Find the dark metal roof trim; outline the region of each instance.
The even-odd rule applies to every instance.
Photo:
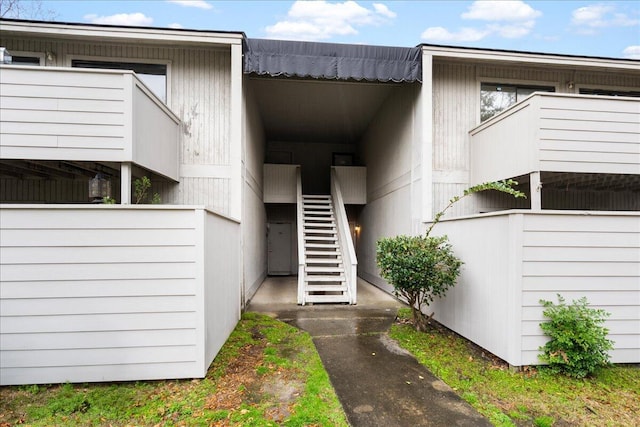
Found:
[[[244,73],[261,75],[336,80],[346,80],[388,82],[413,82],[422,80],[422,51],[421,47],[411,48],[307,42],[259,39],[246,39],[244,45]]]

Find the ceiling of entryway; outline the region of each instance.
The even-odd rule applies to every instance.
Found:
[[[394,84],[308,80],[300,80],[288,78],[252,77],[249,81],[248,88],[255,96],[268,140],[275,141],[349,143],[354,143],[358,141],[392,89],[399,84]]]

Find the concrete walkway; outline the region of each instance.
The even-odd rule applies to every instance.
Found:
[[[386,335],[396,316],[397,310],[404,305],[367,282],[358,280],[358,304],[354,306],[325,304],[301,307],[296,304],[297,277],[271,278],[264,282],[250,303],[248,310],[268,314],[310,333],[351,425],[357,427],[390,426],[491,426],[489,422],[455,394],[447,385],[438,379]]]

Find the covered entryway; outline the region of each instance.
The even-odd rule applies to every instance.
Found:
[[[380,162],[380,156],[408,135],[393,135],[398,131],[416,136],[420,130],[413,115],[421,85],[421,49],[247,39],[244,65],[248,123],[247,159],[263,163],[262,198],[265,222],[268,226],[267,258],[268,274],[286,274],[284,270],[275,271],[273,264],[285,265],[282,258],[290,256],[289,273],[299,277],[298,302],[342,302],[355,303],[356,282],[358,261],[352,236],[358,238],[361,227],[360,216],[367,203],[370,162],[376,168],[394,167],[394,159],[388,157],[389,163]],[[291,247],[274,250],[272,242],[273,225],[277,224],[292,223]],[[378,128],[385,120],[399,125],[386,126],[382,138]],[[397,156],[406,157],[406,147],[399,143]],[[376,146],[383,138],[386,142],[384,148]],[[374,189],[378,186],[379,177],[373,179]]]

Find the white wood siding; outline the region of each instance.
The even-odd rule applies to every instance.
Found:
[[[3,37],[3,46],[15,51],[51,52],[53,60],[48,62],[47,66],[69,67],[72,57],[87,57],[104,61],[131,60],[168,63],[168,106],[182,121],[179,131],[179,185],[162,187],[159,191],[164,203],[192,205],[203,205],[225,214],[230,212],[230,181],[232,177],[230,166],[231,57],[230,48],[217,46],[211,47],[184,46],[177,44],[163,45],[156,43],[152,44],[105,41],[100,43],[54,38],[21,38]]]
[[[245,168],[244,175],[242,224],[244,280],[243,289],[243,304],[250,300],[267,275],[267,226],[266,211],[263,199],[264,188],[263,167],[265,152],[265,136],[263,124],[253,96],[248,90],[245,94],[244,132],[245,136],[244,164]]]
[[[334,167],[340,186],[343,198],[344,204],[366,204],[367,200],[366,181],[366,167],[340,166]]]
[[[640,100],[630,98],[548,94],[537,94],[487,121],[471,132],[471,185],[523,175],[535,171],[633,174],[640,173]]]
[[[415,186],[419,186],[421,154],[421,147],[417,146],[420,139],[415,133],[416,107],[419,100],[420,85],[405,85],[394,89],[374,118],[358,146],[360,156],[367,168],[367,204],[363,207],[358,220],[361,227],[357,243],[358,275],[370,282],[388,291],[393,289],[380,277],[376,261],[376,242],[379,238],[401,234],[412,234],[422,214],[419,198],[411,198],[420,191],[413,191]]]
[[[602,213],[554,211],[535,213],[524,211],[512,211],[482,216],[443,221],[436,226],[434,233],[448,235],[456,253],[465,264],[458,284],[448,292],[446,297],[435,302],[429,309],[438,321],[516,366],[539,364],[538,349],[547,339],[538,325],[544,320],[540,298],[557,302],[556,294],[561,294],[568,302],[585,296],[592,307],[604,309],[611,314],[605,325],[610,330],[609,336],[615,343],[611,356],[614,363],[640,363],[640,214],[606,212]]]
[[[539,304],[540,299],[557,302],[556,294],[561,294],[568,302],[586,296],[591,306],[603,309],[611,314],[606,323],[609,333],[609,338],[615,342],[615,348],[611,353],[612,361],[618,363],[640,363],[640,214],[622,215],[611,214],[581,215],[549,214],[545,215],[523,215],[522,255],[522,364],[534,364],[537,360],[537,350],[546,340],[538,325],[543,318]]]
[[[296,173],[297,165],[264,164],[263,168],[264,174],[264,203],[297,203],[296,193]]]
[[[148,91],[132,72],[122,72],[52,68],[3,66],[0,75],[0,158],[9,159],[133,162],[174,180],[178,179],[178,139],[179,119]]]
[[[239,318],[239,224],[197,208],[90,206],[5,206],[0,211],[0,380],[2,385],[13,384],[128,380],[203,377],[211,360]]]
[[[558,93],[575,93],[580,86],[637,90],[640,86],[640,73],[636,70],[585,71],[566,67],[515,64],[509,65],[474,62],[461,63],[442,58],[435,57],[433,68],[433,211],[437,212],[443,208],[453,196],[459,195],[471,182],[470,138],[469,131],[480,124],[480,82],[496,82],[555,86]],[[448,217],[477,213],[488,207],[500,205],[499,201],[492,201],[490,195],[475,195],[456,205],[446,213]],[[526,137],[526,133],[519,129],[517,138]],[[565,194],[565,197],[582,197],[582,195]],[[574,86],[571,90],[566,83],[572,82]],[[501,153],[498,159],[505,157]],[[502,162],[503,166],[508,162]]]

